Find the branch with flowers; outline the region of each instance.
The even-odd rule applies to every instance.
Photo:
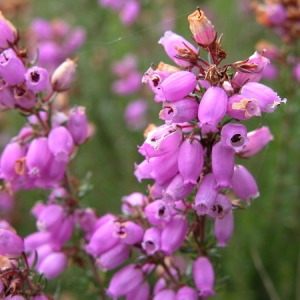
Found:
[[[3,187],[8,194],[30,189],[42,189],[50,192],[47,199],[34,205],[32,212],[36,219],[37,231],[21,239],[7,222],[2,222],[0,232],[0,253],[3,257],[1,268],[0,295],[6,299],[48,299],[43,291],[46,280],[50,280],[60,275],[71,261],[85,268],[92,268],[98,295],[103,299],[124,297],[129,300],[140,299],[205,299],[215,295],[219,278],[215,278],[214,263],[217,258],[217,248],[226,246],[234,230],[234,214],[250,205],[251,200],[260,195],[254,176],[243,165],[236,163],[236,158],[251,158],[274,138],[266,126],[249,133],[245,124],[248,119],[258,117],[265,113],[272,113],[285,102],[269,87],[259,82],[269,62],[262,52],[256,52],[246,60],[223,64],[227,55],[213,25],[202,10],[198,9],[188,17],[193,43],[168,30],[159,41],[166,53],[176,66],[163,63],[150,67],[143,76],[143,82],[155,93],[154,100],[163,104],[158,117],[166,123],[159,126],[149,125],[145,133],[145,140],[138,150],[145,160],[135,166],[135,175],[139,181],[151,179],[147,194],[135,192],[122,198],[122,214],[118,215],[108,213],[99,217],[93,208],[83,207],[80,201],[85,186],[70,174],[69,166],[79,148],[89,139],[88,124],[84,108],[76,107],[63,114],[55,108],[55,97],[61,93],[69,90],[75,73],[76,60],[67,59],[50,75],[47,69],[33,65],[23,50],[18,47],[18,35],[13,25],[2,16],[0,25],[4,34],[0,46],[1,105],[4,110],[16,110],[24,116],[26,123],[15,138],[7,144],[1,156],[0,164]]]

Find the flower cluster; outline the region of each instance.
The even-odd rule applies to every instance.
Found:
[[[236,163],[236,157],[249,158],[258,152],[273,138],[268,128],[264,127],[249,132],[242,121],[260,116],[264,113],[272,113],[280,104],[285,103],[271,88],[259,82],[269,61],[262,53],[255,53],[247,59],[230,64],[221,65],[227,54],[222,48],[214,27],[201,10],[196,10],[189,18],[191,32],[198,47],[173,32],[168,31],[159,41],[170,58],[177,66],[160,63],[156,68],[150,67],[143,77],[143,81],[155,94],[154,100],[163,104],[159,117],[166,123],[159,126],[150,125],[145,133],[146,141],[139,147],[139,151],[145,158],[140,164],[136,164],[135,173],[138,180],[151,179],[155,183],[149,186],[149,196],[135,192],[123,198],[122,216],[107,214],[96,222],[97,226],[87,239],[86,251],[94,257],[102,270],[110,270],[122,264],[131,257],[137,259],[122,268],[114,274],[109,284],[107,294],[114,299],[124,296],[128,299],[148,299],[151,295],[155,300],[164,299],[189,299],[208,298],[214,294],[215,275],[212,262],[215,246],[225,247],[233,232],[234,222],[234,210],[248,206],[251,200],[257,197],[259,193],[255,179],[245,166]],[[206,229],[210,223],[214,228],[215,242],[211,242]],[[209,61],[202,59],[199,54],[199,49],[209,54]],[[148,278],[155,282],[152,290]]]
[[[75,75],[76,67],[75,61],[67,59],[51,72],[47,69],[33,64],[28,57],[26,49],[20,49],[18,45],[19,39],[15,27],[1,15],[0,24],[1,37],[0,46],[1,50],[0,57],[0,98],[1,110],[14,110],[20,113],[25,119],[26,123],[19,132],[3,149],[0,160],[1,180],[1,207],[9,207],[13,204],[12,197],[14,193],[22,190],[37,189],[50,190],[48,202],[42,205],[36,204],[32,212],[37,218],[37,227],[39,232],[29,235],[24,241],[12,231],[1,227],[0,240],[0,253],[4,259],[17,258],[21,261],[4,263],[0,267],[0,297],[19,295],[21,300],[23,296],[32,299],[41,299],[41,286],[35,282],[30,283],[37,271],[46,278],[52,278],[61,273],[67,264],[67,257],[66,250],[61,247],[72,236],[74,225],[75,212],[78,207],[77,195],[79,187],[74,187],[67,168],[80,146],[87,141],[90,133],[84,107],[73,107],[63,112],[58,110],[55,101],[58,94],[68,91]],[[40,246],[44,246],[42,251]]]
[[[56,95],[69,90],[76,68],[75,61],[67,59],[50,75],[47,69],[31,65],[24,51],[19,49],[16,29],[3,16],[0,20],[0,30],[3,34],[0,41],[1,108],[21,111],[26,118],[26,124],[4,149],[0,161],[1,176],[4,191],[11,193],[26,189],[38,188],[49,191],[48,199],[36,203],[31,211],[36,219],[37,231],[22,239],[12,231],[0,228],[0,254],[7,258],[20,258],[14,266],[0,267],[0,297],[13,296],[32,299],[43,299],[41,285],[35,282],[26,290],[22,284],[9,285],[8,278],[26,282],[39,272],[47,279],[55,279],[67,266],[70,260],[86,268],[86,261],[91,262],[95,273],[118,269],[109,280],[106,294],[113,299],[125,296],[127,300],[142,299],[207,299],[215,294],[214,254],[217,246],[225,247],[233,232],[234,222],[234,211],[247,206],[260,194],[255,179],[246,167],[236,162],[236,158],[249,158],[259,151],[274,138],[266,126],[250,132],[242,122],[275,111],[280,104],[285,103],[271,88],[259,82],[269,61],[262,53],[256,52],[247,59],[229,64],[222,64],[226,56],[214,27],[201,10],[197,10],[188,17],[194,43],[168,30],[159,41],[169,57],[177,66],[161,63],[148,69],[141,80],[155,93],[154,100],[163,104],[158,117],[165,123],[159,126],[149,125],[145,133],[145,141],[138,149],[144,160],[135,166],[135,175],[139,181],[146,179],[154,181],[148,188],[148,195],[136,192],[122,198],[122,213],[118,215],[108,213],[99,217],[93,209],[80,206],[80,199],[85,192],[85,186],[70,175],[69,166],[78,149],[89,138],[88,123],[84,108],[79,107],[71,108],[64,112],[58,111],[54,105]],[[204,52],[209,57],[207,61],[201,57]],[[206,230],[210,224],[214,227],[212,231]],[[21,266],[20,257],[25,261],[25,266]],[[214,237],[209,236],[209,232],[214,232]],[[75,231],[77,239],[73,239]]]

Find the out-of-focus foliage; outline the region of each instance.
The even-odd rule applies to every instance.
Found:
[[[275,35],[258,25],[248,9],[246,1],[222,0],[199,1],[159,0],[141,0],[142,11],[135,24],[129,27],[123,26],[116,14],[99,6],[96,0],[61,0],[43,1],[31,0],[17,13],[11,15],[15,24],[19,24],[24,31],[32,19],[37,17],[49,19],[61,18],[74,26],[82,26],[87,32],[86,42],[78,53],[79,57],[77,79],[74,84],[70,101],[86,107],[89,118],[95,127],[95,135],[79,154],[74,163],[74,173],[81,179],[90,171],[93,189],[83,200],[85,205],[97,208],[100,214],[110,211],[119,213],[121,197],[135,191],[146,192],[146,184],[139,184],[133,175],[134,163],[142,161],[136,150],[143,140],[143,131],[133,132],[126,127],[123,116],[124,110],[128,102],[142,96],[146,98],[150,107],[149,120],[154,123],[160,123],[158,116],[159,105],[155,104],[151,93],[144,88],[141,95],[120,97],[111,92],[111,84],[116,78],[111,71],[111,66],[114,61],[122,59],[128,52],[137,55],[140,72],[144,72],[152,63],[157,64],[162,60],[170,63],[161,46],[156,43],[165,30],[170,29],[187,38],[191,36],[186,18],[198,5],[210,17],[219,33],[224,33],[222,43],[231,61],[241,60],[250,56],[255,51],[255,43],[262,38],[272,39],[275,43],[279,43]],[[251,159],[248,166],[258,181],[261,196],[247,209],[236,213],[235,233],[227,248],[220,251],[222,256],[218,270],[220,277],[226,276],[226,280],[217,287],[218,294],[215,299],[249,300],[272,299],[299,299],[300,265],[300,243],[299,239],[300,223],[300,195],[298,179],[300,175],[299,150],[300,125],[298,119],[299,105],[297,101],[300,95],[298,84],[290,80],[290,70],[283,68],[277,81],[272,83],[281,96],[288,98],[287,107],[279,107],[277,114],[267,115],[252,122],[252,129],[264,124],[269,126],[275,139],[264,151]],[[93,299],[86,277],[89,273],[76,268],[66,271],[62,278],[49,283],[49,289],[67,295],[65,299]],[[32,205],[41,195],[34,193],[27,193],[19,196],[18,205],[14,214],[14,219],[21,231],[25,232],[34,226],[29,210]],[[3,121],[10,134],[15,133],[12,121],[7,117],[7,121]]]

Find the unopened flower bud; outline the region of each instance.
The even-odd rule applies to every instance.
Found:
[[[193,35],[195,41],[200,45],[205,47],[211,45],[215,40],[217,35],[213,25],[212,24],[207,18],[202,10],[198,9],[196,11],[188,16],[188,20],[190,24],[190,29]]]
[[[70,87],[75,75],[76,65],[75,61],[74,61],[70,59],[66,59],[65,63],[64,61],[60,66],[58,66],[52,75],[51,80],[51,84],[54,91],[59,92],[67,91]]]
[[[17,35],[17,31],[13,24],[9,21],[3,16],[2,12],[0,12],[0,48],[5,48],[9,47],[12,42],[13,44],[16,39]]]

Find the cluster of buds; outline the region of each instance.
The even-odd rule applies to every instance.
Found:
[[[281,38],[284,43],[288,44],[296,42],[300,36],[300,28],[299,24],[300,18],[300,12],[299,1],[295,0],[265,0],[263,4],[253,0],[252,7],[256,15],[257,22],[265,26],[273,29]]]

